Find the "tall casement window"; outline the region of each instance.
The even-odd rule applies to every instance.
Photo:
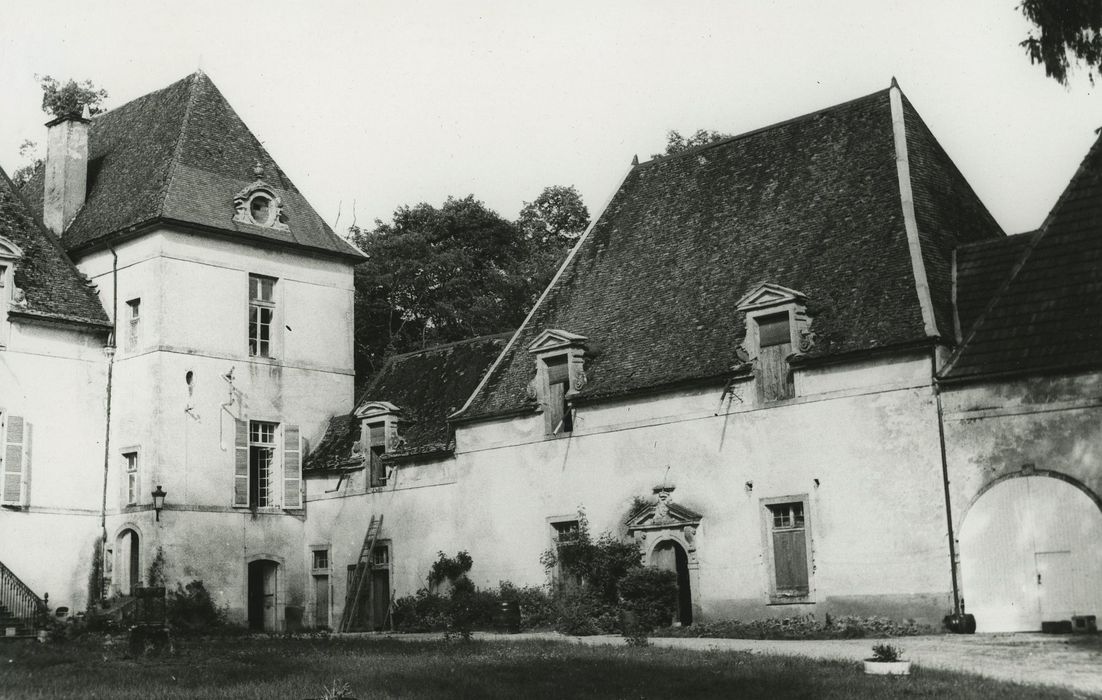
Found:
[[[767,401],[783,400],[794,397],[794,387],[788,359],[793,350],[790,315],[786,310],[781,312],[757,317],[754,321],[758,328],[760,374],[762,398]]]
[[[569,547],[572,543],[577,542],[580,534],[580,524],[578,519],[556,519],[550,521],[552,532],[552,544],[557,554],[565,547]],[[550,571],[553,586],[559,588],[577,588],[583,583],[579,574],[567,575],[562,567],[562,557],[559,553],[555,565]]]
[[[126,477],[126,483],[125,504],[130,505],[137,504],[139,495],[139,456],[137,451],[127,451],[122,454]]]
[[[573,429],[573,423],[570,408],[567,402],[567,393],[571,389],[569,370],[569,362],[566,356],[548,358],[545,362],[547,371],[548,395],[546,410],[549,414],[548,424],[553,434],[570,433]]]
[[[297,426],[265,421],[240,421],[236,422],[233,506],[256,509],[273,508],[298,509],[302,507],[301,481],[302,449],[300,432]]]
[[[387,470],[382,458],[387,453],[386,440],[386,422],[380,422],[367,424],[368,451],[370,482],[370,487],[378,487],[385,486],[387,481]]]
[[[770,596],[773,603],[794,602],[805,602],[809,595],[809,561],[810,541],[807,516],[807,501],[802,496],[789,499],[767,499],[764,503],[765,528],[767,533],[766,546],[771,564],[771,587]]]
[[[276,279],[258,275],[249,275],[249,323],[248,340],[250,357],[273,357],[272,336],[275,312],[275,301],[274,292]]]
[[[127,331],[126,350],[131,351],[137,348],[140,338],[141,304],[140,297],[126,301],[128,321]]]
[[[795,377],[789,359],[794,355],[810,352],[814,348],[815,334],[811,331],[812,319],[806,312],[806,296],[801,292],[771,283],[762,283],[739,300],[736,306],[738,313],[744,314],[746,334],[742,346],[745,356],[753,365],[759,401],[766,403],[794,398],[796,394]]]
[[[275,435],[278,424],[256,421],[250,421],[249,426],[249,506],[255,508],[274,506],[274,489]]]
[[[529,385],[529,393],[537,402],[544,419],[546,435],[569,435],[575,428],[575,419],[571,404],[575,396],[586,387],[585,362],[585,346],[587,339],[583,336],[559,329],[548,329],[541,332],[528,346],[528,350],[535,358],[535,375]]]
[[[0,412],[0,457],[0,505],[19,507],[29,505],[29,488],[31,425],[20,416]]]

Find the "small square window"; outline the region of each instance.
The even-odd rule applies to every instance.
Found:
[[[128,319],[127,337],[126,350],[132,350],[136,348],[139,342],[140,336],[141,304],[140,298],[135,298],[126,302]]]
[[[319,570],[327,570],[330,568],[329,561],[329,549],[317,549],[312,551],[312,569],[316,571]]]

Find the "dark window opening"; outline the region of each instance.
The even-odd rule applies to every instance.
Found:
[[[368,425],[368,448],[370,479],[370,487],[376,487],[385,486],[387,481],[387,469],[382,457],[386,454],[386,423],[377,423]]]
[[[572,413],[567,398],[567,393],[570,389],[570,382],[568,358],[564,357],[549,358],[546,363],[549,390],[546,410],[550,412],[549,424],[553,434],[568,433],[573,431]]]
[[[250,203],[250,214],[255,223],[262,225],[267,225],[270,217],[270,201],[267,197],[261,196],[254,196]]]

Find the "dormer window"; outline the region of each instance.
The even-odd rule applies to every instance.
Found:
[[[770,402],[790,399],[795,396],[794,377],[788,360],[795,352],[808,350],[810,320],[805,313],[805,296],[801,292],[765,282],[738,301],[738,310],[745,314],[746,335],[742,347],[753,363],[759,401]]]
[[[395,449],[399,441],[397,432],[400,409],[394,405],[387,402],[367,402],[359,407],[354,415],[360,421],[361,431],[360,443],[358,449],[364,456],[365,464],[368,469],[368,484],[373,488],[385,486],[389,479],[389,469],[383,457]]]
[[[566,435],[573,432],[575,425],[573,410],[571,405],[573,397],[584,388],[586,379],[584,371],[585,337],[560,330],[545,330],[527,348],[535,357],[535,376],[530,386],[544,416],[545,433],[549,435]]]
[[[16,298],[16,291],[14,281],[14,273],[17,262],[22,258],[23,253],[15,244],[0,236],[0,348],[6,346],[8,341],[8,312]]]
[[[283,231],[288,231],[287,219],[282,207],[282,202],[271,187],[262,181],[258,180],[248,187],[242,190],[235,196],[234,201],[235,212],[234,221]]]

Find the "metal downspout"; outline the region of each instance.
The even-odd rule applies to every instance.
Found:
[[[961,615],[962,611],[956,564],[957,560],[954,527],[951,506],[950,485],[948,469],[942,398],[939,383],[935,375],[933,385],[936,401],[940,450],[945,508],[948,531],[948,536],[954,615]]]
[[[113,299],[112,322],[112,331],[107,346],[103,349],[108,359],[107,370],[105,430],[103,468],[103,484],[101,504],[101,533],[100,546],[101,568],[100,572],[101,580],[97,594],[97,598],[102,599],[105,579],[106,564],[103,559],[106,555],[107,532],[106,527],[106,519],[107,497],[110,461],[110,434],[112,403],[113,367],[116,351],[118,304],[118,287],[117,274],[118,256],[113,246],[111,252],[113,257],[112,272]]]

